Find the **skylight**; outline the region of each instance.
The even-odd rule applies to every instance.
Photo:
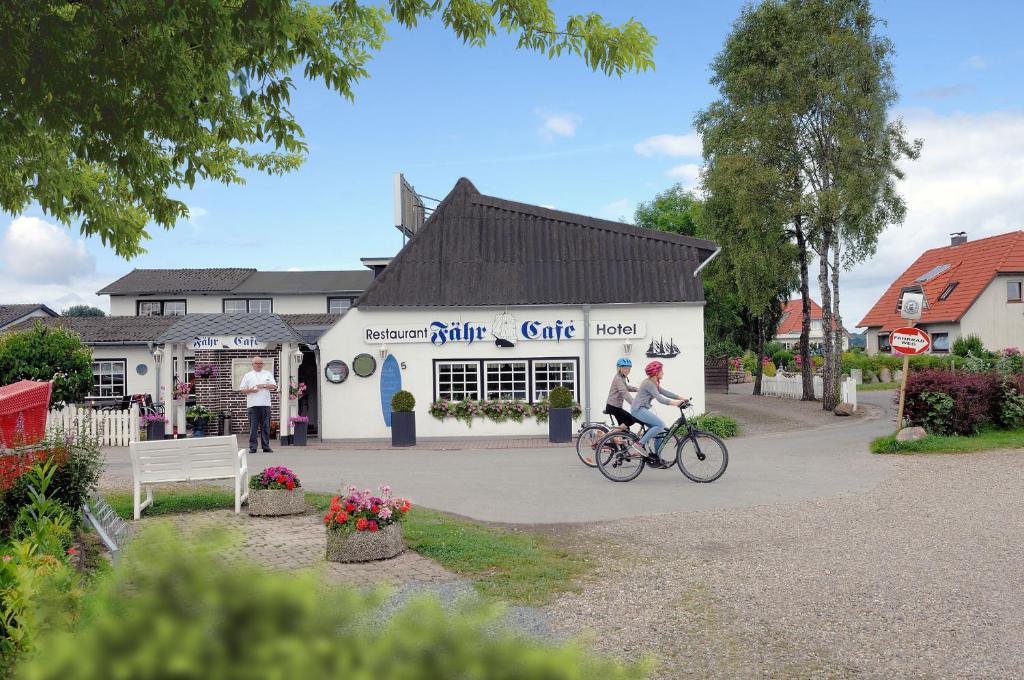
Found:
[[[935,267],[916,279],[914,280],[917,282],[926,282],[946,271],[950,268],[951,264],[943,264]]]

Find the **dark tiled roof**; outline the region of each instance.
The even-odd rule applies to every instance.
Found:
[[[281,314],[281,318],[307,343],[316,343],[322,335],[344,316],[340,314]]]
[[[187,341],[200,336],[251,335],[264,342],[296,342],[305,341],[278,314],[190,314],[185,316],[171,317],[177,321],[157,339],[161,342],[178,342]]]
[[[360,307],[421,306],[494,306],[524,304],[566,304],[635,303],[703,301],[703,285],[694,272],[718,247],[713,242],[481,195],[468,179],[461,179],[420,230],[355,303]]]
[[[40,322],[49,327],[59,326],[74,331],[80,335],[83,342],[88,344],[103,343],[142,344],[155,341],[182,317],[162,316],[108,316],[106,317],[61,317],[30,319],[8,330],[26,330],[32,328],[35,322]]]
[[[206,269],[136,269],[97,292],[98,295],[107,294],[177,294],[193,292],[230,292],[256,271],[251,268],[208,268]]]
[[[372,272],[367,269],[354,271],[256,271],[230,292],[235,295],[246,294],[289,294],[363,292],[373,279]]]
[[[51,316],[57,316],[57,313],[45,305],[37,303],[32,303],[28,304],[12,304],[0,305],[0,328],[38,310],[42,310]]]

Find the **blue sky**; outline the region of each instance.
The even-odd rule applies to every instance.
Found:
[[[4,301],[42,300],[60,306],[78,300],[94,302],[91,292],[133,267],[251,266],[266,269],[358,268],[360,257],[393,255],[402,241],[392,224],[392,172],[401,169],[421,193],[442,198],[460,176],[469,177],[483,193],[604,217],[630,219],[636,204],[677,181],[693,184],[699,161],[699,140],[690,135],[693,115],[716,97],[707,70],[743,4],[739,2],[596,2],[554,1],[558,16],[595,9],[614,22],[634,16],[658,36],[655,72],[614,78],[591,72],[576,56],[554,60],[516,49],[511,39],[499,35],[484,49],[464,47],[435,22],[411,31],[392,26],[392,39],[370,65],[371,77],[357,86],[353,104],[313,83],[300,82],[292,108],[305,130],[311,153],[301,170],[280,178],[251,174],[245,187],[202,184],[179,196],[193,209],[193,217],[168,233],[155,228],[146,254],[126,263],[93,239],[82,240],[42,226],[49,220],[36,209],[25,214],[41,220],[0,219],[0,236],[8,255],[0,255],[0,294]],[[1024,54],[1016,36],[1024,22],[1024,4],[1013,2],[964,3],[893,0],[874,4],[898,50],[894,65],[901,97],[896,114],[906,117],[912,135],[925,137],[924,159],[908,167],[907,197],[911,212],[906,224],[885,234],[879,257],[847,274],[844,314],[848,326],[855,324],[888,282],[921,250],[948,242],[947,231],[957,225],[976,237],[1022,227],[1020,187],[1011,177],[1020,164],[1024,101],[1020,80]],[[66,267],[24,265],[26,255],[69,258]]]

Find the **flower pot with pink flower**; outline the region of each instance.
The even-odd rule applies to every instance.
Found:
[[[412,504],[406,499],[392,496],[390,487],[383,485],[375,496],[370,489],[359,490],[353,486],[348,487],[345,494],[334,497],[323,521],[326,528],[326,557],[328,561],[348,563],[390,559],[401,553],[405,548],[402,533],[402,523]]]
[[[248,512],[250,516],[278,516],[300,514],[306,511],[304,495],[299,478],[287,467],[273,466],[250,478],[249,485],[249,501]]]

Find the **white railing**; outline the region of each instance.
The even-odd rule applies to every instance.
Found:
[[[50,410],[48,414],[47,429],[61,429],[65,431],[77,431],[82,430],[92,437],[98,438],[102,446],[127,446],[130,442],[139,441],[139,407],[134,403],[128,410],[102,410],[73,406]]]
[[[799,399],[803,396],[802,378],[798,376],[791,377],[781,376],[769,377],[765,375],[762,379],[762,394],[768,396],[775,396],[794,399]],[[856,382],[852,377],[842,378],[840,385],[840,402],[848,403],[857,408],[857,391]],[[815,398],[821,399],[823,394],[823,382],[820,376],[813,376]]]

